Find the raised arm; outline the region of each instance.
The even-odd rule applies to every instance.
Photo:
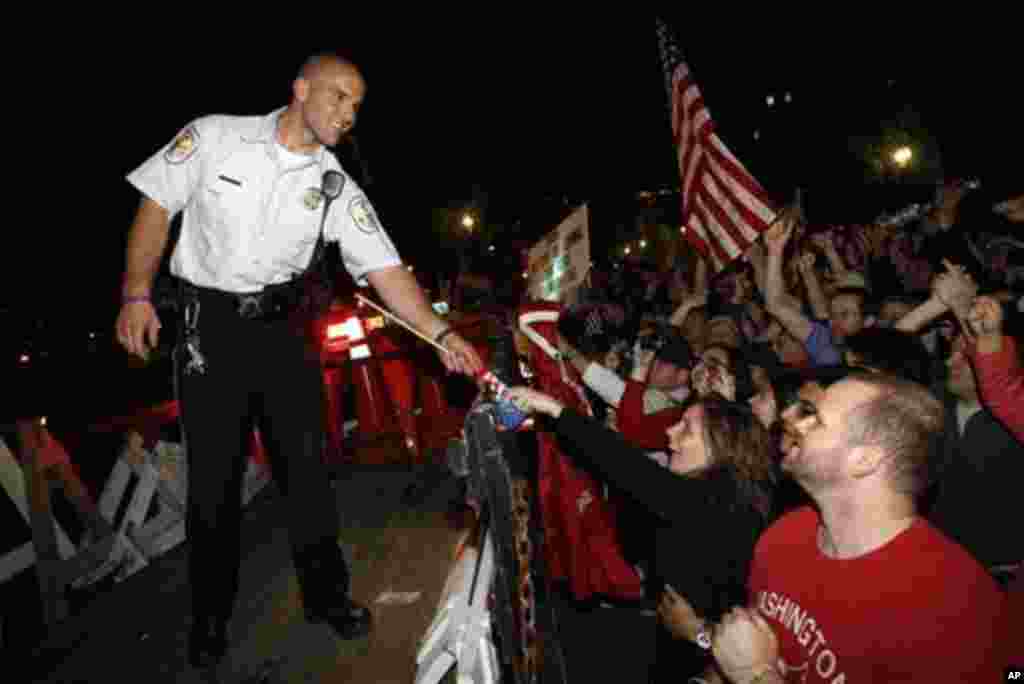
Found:
[[[483,369],[483,363],[474,347],[457,333],[450,330],[450,326],[436,315],[418,282],[402,264],[377,270],[367,273],[367,280],[388,306],[401,318],[418,330],[440,342],[447,352],[438,352],[439,358],[448,370],[472,376]]]
[[[629,443],[624,436],[611,430],[595,420],[566,409],[560,402],[548,395],[526,387],[514,387],[509,390],[508,397],[520,410],[545,414],[556,419],[555,428],[559,436],[568,444],[572,444],[571,456],[585,461],[595,467],[605,479],[633,497],[635,501],[654,514],[673,522],[692,522],[704,509],[707,493],[707,484],[699,478],[687,478],[674,474],[653,460],[644,456],[643,450]]]
[[[961,267],[955,266],[943,259],[945,272],[936,276],[933,280],[929,299],[900,319],[893,327],[904,332],[917,333],[932,321],[951,310],[964,325],[970,305],[977,291],[977,287]]]
[[[837,247],[829,234],[823,233],[819,233],[811,238],[813,244],[819,248],[823,253],[828,261],[834,275],[839,278],[847,273],[848,268],[838,251]]]
[[[707,301],[707,293],[693,294],[687,295],[669,318],[669,324],[676,327],[682,327],[688,315],[692,310],[706,305]]]
[[[975,299],[968,314],[968,323],[973,339],[967,349],[976,374],[982,399],[991,412],[1024,444],[1024,369],[1021,365],[1014,338],[1003,335],[1003,311],[999,302],[992,297],[982,296]]]
[[[707,295],[709,288],[708,267],[707,262],[702,256],[698,255],[695,266],[695,270],[693,292],[696,295]]]
[[[618,407],[626,389],[626,382],[611,369],[586,357],[573,347],[562,335],[558,333],[557,338],[558,349],[563,358],[573,365],[579,373],[584,383],[604,401],[612,407]]]
[[[707,267],[702,257],[697,253],[692,286],[687,288],[684,283],[680,282],[681,298],[680,303],[673,313],[669,317],[669,324],[675,327],[681,327],[690,311],[698,307],[706,305],[708,288],[707,281]]]
[[[814,266],[815,258],[814,253],[805,252],[799,256],[798,268],[806,290],[810,306],[815,317],[820,320],[826,320],[830,318],[830,309],[819,280],[817,272]]]
[[[805,317],[786,291],[783,274],[783,254],[796,226],[796,216],[791,213],[784,213],[763,235],[766,253],[765,284],[764,296],[767,310],[795,337],[803,343],[808,339],[812,331],[811,321]]]
[[[750,263],[754,274],[754,279],[755,287],[763,294],[766,288],[765,283],[765,251],[762,241],[759,240],[754,242],[748,250],[745,256],[746,260]]]

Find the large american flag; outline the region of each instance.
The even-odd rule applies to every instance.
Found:
[[[721,141],[699,89],[667,25],[660,18],[657,22],[657,35],[670,106],[674,141],[677,147],[681,181],[682,229],[686,239],[709,260],[716,272],[742,255],[775,218],[777,214],[763,188]]]

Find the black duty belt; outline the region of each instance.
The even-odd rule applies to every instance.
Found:
[[[186,297],[202,296],[209,297],[228,303],[240,318],[248,320],[261,320],[270,321],[287,319],[301,307],[305,292],[305,278],[296,278],[284,283],[267,286],[258,291],[250,293],[236,293],[196,286],[183,281],[183,291]]]

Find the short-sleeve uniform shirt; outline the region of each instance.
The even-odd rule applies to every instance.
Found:
[[[193,121],[167,145],[126,177],[138,190],[175,216],[182,212],[181,236],[171,258],[171,273],[195,285],[236,293],[257,291],[265,286],[285,282],[308,267],[323,220],[325,241],[338,241],[345,266],[358,285],[366,287],[366,273],[403,263],[364,192],[342,169],[335,156],[323,146],[311,155],[297,155],[276,142],[276,127],[283,108],[263,117],[207,116]],[[329,203],[321,191],[323,174],[330,170],[341,172],[344,182],[340,195]]]

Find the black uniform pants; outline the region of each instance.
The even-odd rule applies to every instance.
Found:
[[[339,528],[335,500],[322,461],[324,391],[319,359],[308,352],[305,337],[288,321],[268,322],[239,318],[231,297],[202,290],[188,305],[199,308],[189,312],[194,318],[205,369],[203,373],[188,372],[189,350],[179,347],[177,364],[182,424],[188,454],[188,499],[186,523],[194,615],[230,618],[239,586],[240,557],[241,491],[249,457],[252,426],[258,424],[275,481],[284,499],[284,509],[297,573],[305,602],[320,600],[317,589],[326,586],[348,593],[349,573],[337,543]]]

